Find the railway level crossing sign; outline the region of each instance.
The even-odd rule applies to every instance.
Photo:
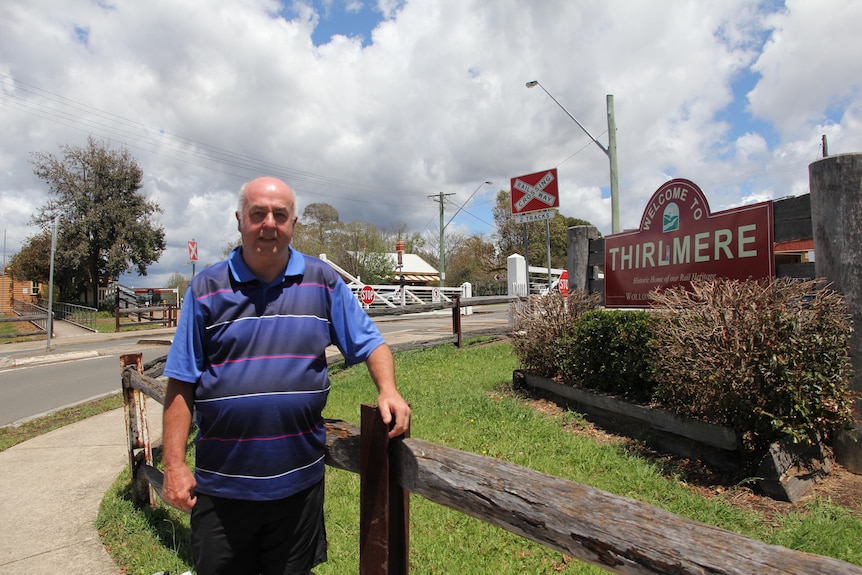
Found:
[[[551,219],[555,213],[554,208],[559,208],[559,199],[557,169],[552,169],[511,178],[511,191],[512,213],[517,223],[525,223],[547,219]]]
[[[198,249],[197,242],[193,240],[188,241],[188,246],[189,260],[193,262],[198,260]]]

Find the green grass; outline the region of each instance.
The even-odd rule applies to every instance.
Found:
[[[518,364],[508,343],[456,347],[448,346],[395,354],[399,387],[414,409],[411,436],[449,447],[498,458],[665,508],[674,513],[773,543],[862,565],[862,513],[818,501],[797,512],[767,518],[737,507],[721,497],[703,499],[673,477],[665,478],[657,464],[631,453],[621,444],[597,443],[584,434],[574,434],[566,429],[579,421],[576,414],[543,415],[509,393],[511,377]],[[413,574],[592,574],[606,571],[567,558],[542,546],[416,496],[411,496],[410,561]],[[129,574],[149,575],[162,569],[180,573],[189,568],[187,516],[171,509],[136,511],[128,500],[128,475],[122,475],[106,495],[99,515],[99,528],[108,551]],[[330,541],[329,562],[314,570],[320,575],[338,575],[358,572],[359,477],[351,472],[327,469],[327,527]],[[333,387],[325,416],[359,423],[360,403],[375,403],[375,390],[363,366],[334,372]]]

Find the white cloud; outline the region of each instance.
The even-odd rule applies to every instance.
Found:
[[[852,0],[829,0],[829,6],[794,0],[770,14],[755,0],[709,3],[648,1],[378,0],[374,6],[384,16],[364,48],[360,40],[337,34],[330,43],[315,48],[310,37],[320,18],[305,2],[290,5],[299,16],[289,22],[278,15],[282,5],[273,1],[213,2],[209,0],[95,1],[7,0],[0,5],[0,122],[5,127],[0,147],[0,225],[9,230],[11,252],[33,231],[25,223],[44,200],[44,185],[33,176],[30,152],[58,153],[58,144],[83,145],[88,135],[128,147],[145,171],[145,192],[162,206],[168,249],[145,283],[187,269],[186,241],[198,240],[202,259],[219,257],[225,245],[236,237],[233,213],[238,186],[258,174],[273,173],[294,184],[304,204],[319,200],[336,206],[343,220],[361,219],[385,227],[402,221],[418,231],[437,229],[437,204],[428,197],[443,192],[460,206],[484,179],[496,184],[476,197],[452,226],[491,234],[479,219],[492,222],[493,193],[518,175],[558,166],[563,214],[594,222],[609,234],[608,159],[542,91],[525,89],[525,81],[537,80],[601,142],[607,142],[606,94],[614,94],[623,228],[638,224],[647,198],[669,177],[686,177],[701,185],[715,210],[759,198],[807,192],[807,165],[817,157],[821,134],[827,135],[832,153],[860,150],[862,42],[856,30],[862,6]],[[753,74],[757,84],[734,94],[735,80]]]

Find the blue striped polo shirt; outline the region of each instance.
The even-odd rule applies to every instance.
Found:
[[[226,260],[207,268],[191,281],[164,372],[165,376],[194,384],[197,424],[195,475],[198,492],[220,497],[249,500],[272,500],[288,497],[322,480],[324,472],[325,429],[322,414],[330,388],[325,351],[329,345],[337,346],[349,364],[363,362],[385,340],[339,275],[326,263],[290,248],[290,258],[283,277],[268,285],[257,278],[243,262],[240,246]]]

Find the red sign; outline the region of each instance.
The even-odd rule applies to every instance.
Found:
[[[363,303],[367,305],[371,305],[374,301],[375,297],[375,293],[372,287],[366,284],[361,290],[361,298]]]
[[[703,193],[697,185],[686,179],[674,179],[661,186],[649,200],[638,230],[607,236],[605,240],[605,298],[607,307],[650,307],[649,291],[687,284],[694,280],[766,278],[774,276],[773,209],[771,201],[718,212],[713,214]]]
[[[557,170],[553,169],[517,177],[511,179],[511,202],[513,215],[559,207],[559,200]]]
[[[198,261],[198,256],[197,241],[188,241],[188,247],[189,257],[190,261]]]
[[[568,271],[564,270],[561,275],[559,281],[559,289],[561,293],[564,297],[567,297],[569,292],[569,282]]]

